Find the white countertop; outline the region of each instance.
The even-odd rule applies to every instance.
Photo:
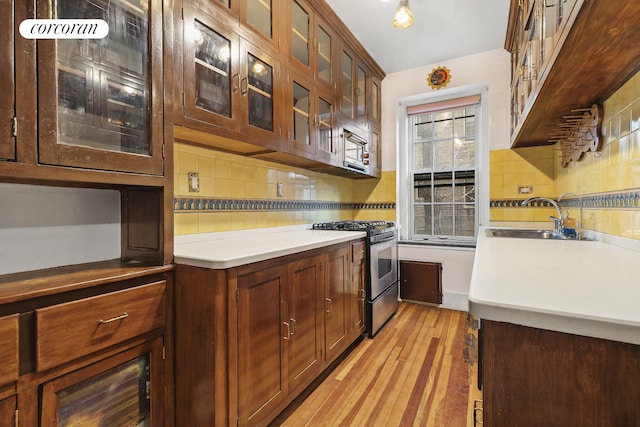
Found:
[[[625,248],[600,241],[546,240],[486,237],[485,229],[493,227],[480,227],[469,293],[469,311],[479,318],[593,337],[640,344],[640,278],[639,271],[640,253],[634,243]]]
[[[257,229],[175,236],[174,243],[174,263],[214,269],[224,269],[331,245],[365,237],[367,233],[361,232],[318,230],[312,230],[311,225],[276,227]]]

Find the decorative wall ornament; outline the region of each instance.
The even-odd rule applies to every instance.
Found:
[[[564,122],[556,125],[551,136],[548,140],[551,143],[560,143],[562,155],[562,166],[566,168],[571,161],[577,161],[581,159],[585,153],[589,151],[596,152],[601,149],[601,135],[602,107],[598,104],[593,104],[590,108],[571,110],[572,113],[582,113],[567,116],[563,116]]]
[[[445,67],[439,66],[431,71],[427,79],[429,86],[433,89],[439,89],[446,86],[450,82],[451,78],[450,70]]]

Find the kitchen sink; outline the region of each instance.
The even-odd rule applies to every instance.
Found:
[[[569,236],[555,233],[551,230],[531,229],[508,229],[491,228],[486,230],[486,237],[493,237],[516,238],[541,239],[570,240],[575,240],[577,236],[573,235]]]

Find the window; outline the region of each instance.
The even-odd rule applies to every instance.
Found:
[[[477,91],[474,95],[455,96],[447,98],[415,100],[401,105],[399,117],[399,181],[398,207],[399,221],[402,226],[401,239],[442,244],[474,244],[483,208],[478,202],[478,192],[485,194],[480,190],[480,175],[483,143],[483,110],[481,98]]]

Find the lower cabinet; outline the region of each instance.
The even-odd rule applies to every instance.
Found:
[[[5,302],[0,306],[7,315],[0,319],[0,427],[33,426],[150,425],[163,427],[172,425],[173,407],[167,404],[173,385],[169,359],[172,354],[166,352],[165,341],[171,334],[166,329],[173,283],[172,266],[152,268],[132,267],[116,262],[96,263],[94,269],[72,266],[25,274],[7,275],[8,289],[30,289],[35,297],[18,292],[5,296]]]
[[[483,394],[482,413],[483,425],[493,427],[533,426],[562,427],[568,426],[601,427],[640,426],[640,391],[636,373],[640,372],[640,346],[636,345],[528,327],[501,322],[481,320],[480,354],[482,390]]]
[[[0,427],[17,427],[17,399],[15,394],[0,400]]]
[[[178,265],[176,270],[175,327],[176,357],[176,425],[257,426],[267,425],[273,419],[363,333],[364,327],[351,328],[351,320],[361,316],[361,312],[351,313],[351,290],[362,285],[352,283],[352,272],[362,268],[362,259],[355,263],[350,255],[351,242],[223,270]]]

